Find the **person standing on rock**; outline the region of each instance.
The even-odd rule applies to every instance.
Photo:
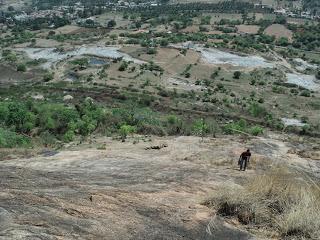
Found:
[[[247,151],[243,152],[240,156],[238,164],[240,165],[240,172],[241,170],[245,171],[246,169],[251,156],[251,154],[250,149],[247,149]]]

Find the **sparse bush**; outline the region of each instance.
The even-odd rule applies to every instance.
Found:
[[[163,97],[169,97],[170,96],[168,92],[169,91],[167,91],[164,89],[160,89],[158,93],[158,95],[159,95]]]
[[[73,131],[70,130],[66,132],[63,136],[63,141],[66,142],[70,142],[74,140],[75,134]]]
[[[167,131],[169,135],[174,135],[182,133],[183,129],[183,123],[181,119],[175,115],[169,115],[167,118]]]
[[[277,167],[265,174],[254,177],[245,183],[243,187],[226,188],[222,187],[213,199],[206,201],[205,204],[216,208],[219,215],[223,216],[236,217],[240,223],[247,225],[251,224],[257,227],[265,229],[271,234],[278,233],[278,238],[285,239],[316,239],[320,234],[320,189],[319,184],[314,181],[306,174],[298,173],[290,169],[282,167]]]
[[[308,90],[303,90],[302,92],[301,90],[300,96],[306,97],[310,97],[311,95],[310,91]]]
[[[244,119],[242,119],[237,122],[230,123],[225,125],[224,128],[224,132],[228,134],[247,133],[255,136],[263,134],[264,130],[261,126],[256,126],[250,127]]]
[[[168,46],[169,43],[167,39],[161,39],[160,42],[160,46],[164,47]]]
[[[109,22],[108,20],[107,27],[110,28],[114,28],[116,25],[116,21],[114,20],[110,20]]]
[[[47,73],[43,76],[43,80],[44,82],[48,82],[52,80],[53,80],[54,76],[54,73],[49,72]]]
[[[139,104],[143,105],[144,106],[150,106],[151,104],[155,99],[153,96],[147,95],[142,95],[139,99]]]
[[[255,127],[251,127],[249,130],[250,134],[255,135],[253,136],[257,136],[263,134],[264,130],[262,127],[258,126],[253,126]]]
[[[26,65],[22,64],[18,64],[17,67],[17,71],[22,72],[26,72],[27,68]]]
[[[204,119],[199,119],[201,120],[196,120],[193,125],[192,130],[195,135],[201,136],[201,137],[203,141],[204,136],[209,132],[209,128]]]
[[[78,58],[80,59],[76,59],[70,62],[72,63],[70,64],[77,65],[81,68],[84,68],[88,66],[89,65],[89,61],[88,58]]]
[[[41,140],[41,142],[44,146],[48,147],[49,146],[54,146],[54,144],[55,144],[57,140],[54,135],[49,132],[50,131],[44,131],[46,132],[42,132],[39,136]]]
[[[152,55],[157,54],[157,49],[155,48],[147,48],[147,54]]]
[[[249,111],[252,116],[257,117],[262,117],[266,116],[268,112],[267,111],[264,107],[257,103],[252,103],[249,108]]]
[[[207,27],[203,26],[200,25],[199,27],[199,31],[202,32],[208,32],[209,30]]]
[[[30,139],[24,136],[18,134],[14,132],[0,128],[0,148],[7,148],[22,147],[26,147],[30,145]]]
[[[235,71],[233,77],[235,79],[240,79],[240,77],[242,73],[239,71]]]
[[[210,77],[212,78],[210,79],[214,79],[219,75],[219,71],[217,70],[213,72]]]
[[[121,71],[126,71],[126,70],[128,67],[128,63],[125,61],[123,61],[119,67],[118,70]]]
[[[285,94],[286,92],[284,88],[277,86],[273,86],[272,88],[272,92],[280,94]]]
[[[118,35],[116,34],[111,34],[110,37],[113,41],[114,40],[118,39]]]

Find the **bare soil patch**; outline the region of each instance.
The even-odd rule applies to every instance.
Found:
[[[237,25],[236,27],[238,31],[239,34],[257,34],[260,28],[259,26],[255,25]]]
[[[8,85],[13,84],[20,83],[22,82],[35,80],[40,77],[38,75],[36,72],[18,72],[13,68],[9,66],[1,65],[0,66],[0,73],[1,71],[0,78],[0,84],[4,84]]]
[[[72,25],[67,25],[56,29],[55,32],[59,34],[71,34],[81,31],[82,28],[83,30],[83,28],[78,26]]]
[[[264,34],[271,35],[269,36],[274,36],[278,39],[282,37],[284,37],[288,38],[289,42],[291,42],[293,37],[293,34],[291,30],[287,29],[284,25],[278,24],[272,24],[272,25],[265,29]]]

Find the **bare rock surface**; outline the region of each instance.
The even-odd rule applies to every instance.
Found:
[[[213,210],[200,204],[211,195],[219,184],[236,184],[257,173],[261,166],[273,165],[273,159],[290,159],[291,163],[299,162],[303,168],[303,162],[297,155],[289,154],[287,146],[280,141],[259,138],[245,143],[240,139],[206,139],[202,142],[197,137],[179,137],[175,138],[158,138],[150,142],[140,142],[135,145],[131,142],[121,143],[107,138],[96,140],[95,144],[106,144],[106,150],[97,150],[95,145],[80,145],[52,154],[43,154],[27,159],[13,159],[1,161],[0,166],[1,191],[0,196],[0,240],[17,239],[48,240],[75,239],[171,239],[229,239],[245,240],[254,239],[250,234],[225,223],[220,219],[216,220],[214,225],[210,224],[215,214]],[[237,170],[237,157],[248,145],[255,154],[249,170],[244,173]],[[151,146],[164,146],[168,147],[152,150]]]

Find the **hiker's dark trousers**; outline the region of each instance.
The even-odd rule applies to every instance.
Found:
[[[240,170],[244,170],[245,171],[247,167],[248,159],[249,158],[241,158],[240,161]]]

